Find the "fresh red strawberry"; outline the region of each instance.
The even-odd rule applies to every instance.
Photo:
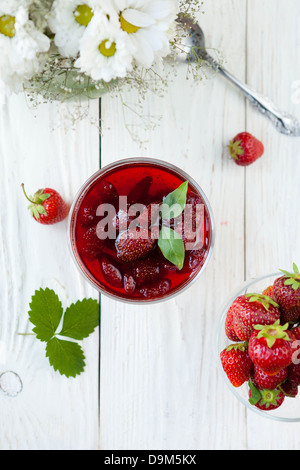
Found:
[[[223,369],[232,385],[236,388],[241,387],[244,383],[249,381],[253,366],[250,358],[248,352],[247,343],[239,344],[234,344],[229,346],[221,352],[220,357]]]
[[[263,411],[271,411],[277,409],[282,406],[285,400],[285,395],[282,391],[278,389],[271,390],[265,389],[267,390],[257,390],[252,383],[249,392],[249,400],[250,404],[254,405],[259,409]]]
[[[292,362],[293,352],[292,341],[287,331],[288,324],[281,326],[279,320],[273,325],[256,325],[249,342],[249,353],[251,360],[267,374],[272,376],[278,374],[283,369],[289,366]]]
[[[299,390],[298,385],[287,380],[287,381],[280,385],[279,389],[288,397],[294,398],[298,396]]]
[[[109,256],[105,255],[104,255],[101,260],[101,268],[104,276],[109,285],[116,287],[120,287],[120,289],[123,285],[123,276],[119,269],[117,267],[114,262]]]
[[[156,260],[151,258],[147,258],[145,259],[141,259],[136,261],[132,266],[132,272],[135,279],[140,282],[151,281],[149,280],[157,279],[160,274],[160,265],[159,261]]]
[[[240,341],[240,339],[236,334],[234,328],[234,313],[235,311],[232,305],[231,308],[228,310],[225,322],[225,331],[227,338],[231,341],[236,342]]]
[[[280,311],[277,304],[270,298],[259,294],[247,294],[238,297],[231,306],[234,311],[233,316],[233,326],[236,336],[242,341],[249,341],[255,325],[273,325],[280,317]]]
[[[118,258],[125,262],[132,262],[144,257],[152,250],[156,242],[156,240],[151,239],[151,233],[147,230],[138,227],[135,229],[130,229],[125,232],[120,233],[115,243]]]
[[[257,388],[261,390],[265,389],[272,390],[276,388],[281,384],[286,381],[288,374],[287,368],[285,368],[278,372],[276,375],[272,376],[267,375],[261,368],[256,365],[254,365],[254,369],[253,382]]]
[[[81,255],[86,259],[90,261],[94,261],[99,258],[99,257],[103,250],[101,242],[98,237],[97,235],[97,231],[95,226],[93,226],[88,228],[85,232],[82,237],[84,244],[81,250]]]
[[[23,191],[26,197],[30,203],[29,209],[34,219],[39,223],[43,225],[50,225],[58,223],[64,220],[68,216],[69,208],[65,201],[63,199],[58,192],[53,189],[48,188],[42,189],[36,192],[33,197],[28,197],[25,191],[24,184],[22,184]]]
[[[293,268],[294,272],[290,273],[282,270],[285,275],[275,280],[273,287],[274,298],[279,305],[282,313],[282,323],[291,322],[295,322],[300,319],[300,275],[298,267],[294,263]]]
[[[242,166],[248,166],[252,164],[260,158],[264,153],[264,147],[262,143],[256,138],[248,132],[242,132],[237,135],[230,143],[229,148],[229,152],[231,157],[237,165]]]
[[[270,286],[263,291],[263,295],[269,297],[275,301],[273,293],[273,285]]]
[[[295,339],[295,341],[300,341],[300,328],[299,326],[294,328],[293,328],[290,330],[293,335]]]
[[[158,281],[156,283],[152,283],[148,285],[149,286],[145,285],[139,290],[140,295],[147,299],[151,299],[164,296],[165,295],[170,291],[171,287],[171,281],[167,279]]]

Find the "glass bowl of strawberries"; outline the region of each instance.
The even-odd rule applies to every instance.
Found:
[[[260,415],[271,419],[287,422],[300,422],[300,416],[300,275],[298,267],[294,264],[291,272],[280,270],[276,273],[270,274],[245,282],[230,298],[225,304],[222,313],[217,332],[217,361],[218,367],[227,385],[238,400],[250,410]]]
[[[212,253],[214,241],[214,221],[210,204],[200,186],[185,172],[169,163],[149,158],[128,158],[109,165],[95,173],[81,188],[74,201],[69,214],[69,239],[72,256],[81,273],[97,290],[116,300],[134,303],[152,303],[166,300],[182,292],[199,278],[207,265]]]

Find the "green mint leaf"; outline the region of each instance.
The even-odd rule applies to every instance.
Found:
[[[46,349],[46,357],[48,357],[51,366],[62,375],[66,376],[67,378],[71,377],[75,377],[83,372],[85,367],[85,359],[83,351],[79,344],[74,342],[66,341],[59,339],[55,337],[50,340],[47,344]]]
[[[158,245],[161,251],[165,258],[178,267],[180,271],[183,267],[185,258],[185,250],[184,243],[180,235],[173,230],[166,226],[162,226],[158,242]]]
[[[164,200],[161,206],[161,215],[164,220],[169,220],[178,217],[182,213],[184,209],[186,204],[188,185],[188,181],[186,181],[174,191],[167,196]]]
[[[58,327],[63,314],[63,310],[62,305],[58,297],[54,291],[47,288],[45,290],[41,289],[35,292],[30,304],[29,319],[34,326],[33,331],[39,340],[47,342],[53,337]]]
[[[95,329],[99,324],[99,305],[97,300],[91,299],[84,299],[81,301],[79,301],[67,308],[65,312],[62,329],[59,335],[64,336],[78,340],[82,340],[90,335]]]

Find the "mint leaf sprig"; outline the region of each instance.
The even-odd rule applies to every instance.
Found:
[[[164,199],[161,209],[162,225],[159,236],[158,245],[164,257],[174,265],[178,266],[179,270],[182,270],[185,259],[185,247],[181,236],[177,232],[166,225],[166,221],[179,217],[185,209],[187,197],[188,185],[188,181],[186,181]]]
[[[85,357],[82,349],[78,342],[88,337],[96,328],[99,324],[99,305],[96,299],[84,299],[72,304],[63,312],[62,304],[57,295],[53,290],[47,288],[35,291],[30,303],[29,318],[30,322],[34,325],[33,331],[39,340],[46,343],[46,356],[54,370],[67,377],[75,377],[83,372],[85,368]],[[62,321],[62,326],[59,332],[58,328]],[[64,340],[68,337],[74,341]]]

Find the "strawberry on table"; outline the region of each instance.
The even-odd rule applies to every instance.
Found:
[[[275,280],[273,287],[273,294],[276,301],[279,305],[282,313],[282,322],[295,322],[300,319],[300,275],[299,270],[296,264],[294,262],[293,267],[293,274],[283,270],[280,271],[285,275]]]
[[[279,320],[273,325],[256,325],[249,342],[249,355],[253,363],[256,365],[268,375],[277,375],[282,369],[286,368],[292,364],[293,352],[293,341],[290,337],[287,330],[289,325],[288,324],[281,326]]]
[[[232,322],[232,327],[237,337],[242,341],[249,341],[255,325],[273,325],[280,317],[280,311],[278,306],[274,300],[267,296],[256,294],[246,294],[238,297],[233,303],[231,308]]]
[[[229,346],[221,352],[220,357],[223,369],[232,385],[236,388],[241,387],[244,383],[249,381],[250,377],[253,367],[253,365],[248,353],[248,348],[246,343],[240,343],[238,344],[234,344]]]
[[[252,164],[260,158],[261,158],[264,153],[264,147],[261,141],[260,141],[255,137],[251,134],[247,132],[242,132],[237,135],[229,144],[229,152],[231,157],[237,165],[242,166],[248,166]]]
[[[53,189],[47,188],[39,190],[35,193],[33,197],[28,197],[25,191],[24,184],[21,184],[22,188],[26,198],[29,200],[30,204],[29,209],[31,213],[33,218],[39,223],[43,225],[48,225],[55,224],[64,220],[68,216],[69,208],[66,203],[57,191]]]

